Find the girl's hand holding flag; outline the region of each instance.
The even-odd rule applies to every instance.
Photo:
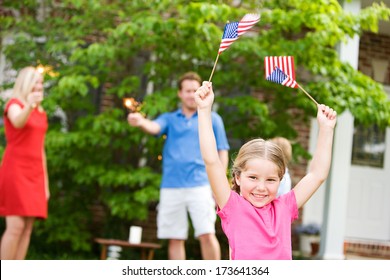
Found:
[[[211,112],[211,108],[214,101],[214,94],[212,88],[212,84],[211,82],[203,81],[202,86],[199,88],[197,90],[194,97],[197,104],[198,110],[202,110],[207,109]]]

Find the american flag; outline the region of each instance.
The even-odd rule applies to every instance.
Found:
[[[275,70],[266,78],[266,80],[280,84],[281,84],[288,87],[297,88],[298,86],[298,85],[295,80],[290,77],[283,72],[279,67],[275,66]]]
[[[239,23],[237,22],[233,22],[225,25],[225,27],[221,42],[218,53],[219,54],[229,47],[234,41],[238,39],[238,27]]]
[[[264,58],[265,75],[266,79],[283,85],[289,87],[296,88],[299,86],[295,80],[294,57],[292,56],[269,56]],[[285,79],[280,82],[276,82],[281,79],[282,76]],[[280,77],[277,80],[276,77]]]
[[[218,54],[219,54],[229,47],[231,44],[247,31],[260,20],[260,15],[256,14],[246,14],[241,20],[240,22],[235,22],[229,23],[225,25],[224,31],[219,49]]]

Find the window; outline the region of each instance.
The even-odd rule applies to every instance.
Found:
[[[352,155],[352,165],[367,166],[383,168],[385,155],[386,141],[385,136],[386,130],[380,128],[376,125],[368,126],[369,127],[359,124],[355,121],[353,140]]]

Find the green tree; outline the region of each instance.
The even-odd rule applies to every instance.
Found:
[[[197,71],[207,80],[215,60],[224,26],[227,21],[237,21],[247,12],[261,12],[261,21],[252,29],[251,36],[243,36],[220,55],[213,81],[217,94],[218,110],[224,119],[233,150],[248,139],[260,136],[268,138],[278,134],[293,139],[298,135],[293,126],[293,121],[305,121],[315,114],[316,107],[302,92],[270,83],[264,80],[263,59],[269,55],[293,55],[298,69],[310,73],[310,79],[299,81],[316,100],[334,107],[339,113],[349,109],[358,121],[367,124],[375,123],[384,127],[390,125],[390,105],[382,86],[338,59],[336,46],[348,38],[366,31],[377,31],[378,20],[389,20],[390,10],[383,5],[375,4],[356,15],[344,12],[336,0],[281,0],[259,1],[217,1],[210,3],[201,1],[165,0],[158,1],[126,0],[109,1],[91,0],[36,1],[32,0],[17,1],[3,0],[4,14],[0,20],[2,43],[1,48],[12,68],[19,69],[24,66],[41,64],[52,67],[45,76],[47,97],[44,104],[50,116],[50,127],[46,142],[52,196],[50,201],[49,220],[37,225],[30,251],[30,258],[93,258],[92,238],[98,235],[126,238],[129,221],[136,219],[145,219],[151,202],[157,202],[161,168],[159,158],[164,140],[146,136],[138,130],[128,126],[121,98],[132,97],[142,102],[141,111],[151,118],[175,108],[177,102],[175,82],[179,75],[189,70]],[[66,122],[60,122],[58,116],[59,108],[66,114]],[[303,156],[309,155],[299,146],[295,149]],[[102,216],[96,218],[96,207],[102,210]],[[152,95],[146,90],[152,86]],[[3,88],[12,86],[4,83]]]

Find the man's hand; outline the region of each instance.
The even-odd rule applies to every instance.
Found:
[[[128,114],[128,115],[127,119],[129,124],[134,127],[140,127],[145,119],[141,114],[137,112],[138,113],[132,113]]]

